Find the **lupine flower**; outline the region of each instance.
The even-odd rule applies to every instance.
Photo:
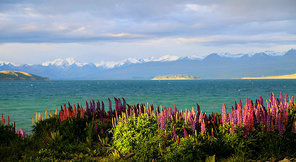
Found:
[[[158,124],[159,124],[161,129],[164,130],[165,128],[166,122],[166,118],[164,114],[165,113],[161,113],[158,119]]]
[[[188,137],[188,134],[185,128],[186,127],[183,127],[184,133],[184,137]]]
[[[173,140],[174,138],[174,141],[177,136],[175,127],[174,125],[172,133],[173,135]]]
[[[3,126],[5,124],[5,120],[2,113],[1,120]]]
[[[109,104],[109,113],[111,117],[112,114],[112,104],[110,98],[108,98]]]
[[[25,138],[25,132],[21,129],[20,129],[18,134],[23,138],[24,136]]]
[[[223,104],[222,109],[222,125],[224,125],[226,123],[227,119],[227,115],[226,108],[225,104]]]
[[[201,125],[201,133],[205,133],[205,124],[204,120],[202,120]]]
[[[234,133],[235,132],[235,128],[233,123],[231,124],[230,133]]]

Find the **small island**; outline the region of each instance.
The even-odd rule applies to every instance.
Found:
[[[258,77],[244,77],[240,79],[296,79],[296,74],[289,74],[291,75],[287,75],[273,76],[267,76],[265,77],[266,76]]]
[[[25,72],[17,71],[12,71],[6,70],[8,71],[0,71],[0,80],[2,80],[3,82],[3,80],[7,81],[12,80],[35,80],[42,81],[49,80],[49,78],[37,76],[37,75],[30,74]]]
[[[173,75],[163,75],[157,76],[151,79],[154,80],[197,80],[201,77],[197,76],[190,75],[184,74],[177,74]]]

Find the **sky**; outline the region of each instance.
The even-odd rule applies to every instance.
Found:
[[[296,0],[290,0],[163,0],[34,0],[0,0],[0,60],[13,62],[19,64],[40,64],[50,60],[72,58],[81,62],[98,63],[123,60],[130,58],[158,58],[168,55],[182,57],[188,56],[203,57],[211,53],[230,53],[235,54],[268,51],[284,52],[296,47]]]

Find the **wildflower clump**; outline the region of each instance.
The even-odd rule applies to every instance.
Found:
[[[169,161],[186,161],[211,159],[236,161],[255,160],[281,160],[285,158],[292,159],[296,157],[296,108],[293,97],[281,94],[277,99],[272,92],[270,98],[264,101],[262,97],[254,100],[247,98],[245,104],[241,101],[235,102],[233,107],[229,108],[225,104],[221,104],[222,108],[222,113],[213,112],[208,114],[202,111],[199,105],[190,109],[178,110],[177,107],[157,106],[148,103],[132,105],[127,104],[124,98],[114,98],[114,104],[109,97],[107,106],[103,101],[87,101],[84,107],[80,104],[65,104],[54,111],[37,112],[32,118],[33,132],[29,135],[21,130],[15,131],[15,124],[12,124],[9,117],[1,116],[1,132],[10,132],[15,139],[21,139],[16,142],[8,139],[8,135],[0,134],[1,142],[7,139],[8,143],[2,144],[0,150],[11,150],[8,157],[5,151],[1,153],[1,159],[10,160],[78,160],[137,160],[146,161],[150,160]],[[11,146],[19,146],[28,148],[21,151]]]

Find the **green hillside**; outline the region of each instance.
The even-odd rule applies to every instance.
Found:
[[[49,80],[49,78],[46,78],[31,74],[25,72],[17,71],[0,71],[0,80]]]

